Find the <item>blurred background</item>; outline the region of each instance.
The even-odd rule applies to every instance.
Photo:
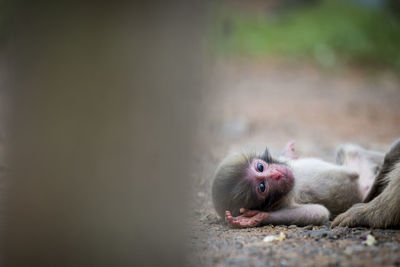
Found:
[[[295,140],[299,156],[315,156],[334,161],[334,147],[344,142],[355,142],[368,148],[384,151],[400,133],[400,4],[394,0],[324,0],[179,1],[175,0],[104,4],[58,2],[54,3],[0,2],[0,143],[2,238],[4,242],[2,258],[6,266],[103,266],[168,265],[263,264],[263,250],[249,248],[243,251],[235,245],[236,232],[227,230],[213,210],[210,194],[213,173],[220,160],[231,151],[262,150],[267,144],[276,155],[289,140]],[[372,260],[367,256],[342,257],[337,247],[328,247],[331,252],[324,263],[351,263]],[[271,264],[280,263],[279,252],[286,248],[277,246],[269,259]],[[291,259],[313,260],[313,255],[294,253]],[[400,259],[385,257],[389,265]]]
[[[365,145],[378,142],[387,143],[395,137],[399,128],[399,119],[398,115],[399,97],[398,81],[400,56],[398,50],[400,39],[399,10],[397,1],[350,1],[245,1],[224,1],[219,4],[215,21],[210,30],[214,46],[212,50],[219,73],[214,76],[218,84],[212,88],[224,88],[212,91],[212,98],[218,98],[213,117],[223,114],[224,118],[219,124],[228,132],[229,138],[238,138],[245,132],[249,134],[249,138],[257,139],[256,135],[264,135],[263,142],[284,142],[284,139],[298,139],[307,134],[305,142],[312,141],[311,146],[317,146],[321,149],[330,149],[329,142],[355,141]],[[307,144],[298,142],[299,147]]]

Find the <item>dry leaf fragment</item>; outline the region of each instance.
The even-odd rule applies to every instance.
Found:
[[[366,240],[361,243],[363,244],[367,244],[365,245],[371,246],[375,245],[377,242],[374,236],[370,234],[369,235],[368,233],[367,238]]]

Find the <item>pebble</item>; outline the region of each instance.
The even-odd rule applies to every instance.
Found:
[[[362,245],[351,245],[345,248],[344,253],[348,255],[352,255],[354,254],[365,250],[365,247]]]
[[[238,249],[242,249],[243,247],[243,243],[241,242],[235,242],[235,248]]]
[[[308,236],[313,238],[318,239],[325,237],[329,236],[328,235],[328,233],[324,230],[311,230],[308,234]]]
[[[335,234],[333,234],[329,233],[328,236],[329,239],[333,240],[338,239],[338,236]]]
[[[309,230],[313,229],[313,225],[308,225],[302,228],[305,230]]]
[[[386,242],[388,243],[384,243],[384,247],[386,247],[391,250],[400,250],[400,248],[399,244],[392,242]]]
[[[353,228],[352,233],[354,235],[361,235],[366,233],[362,230],[356,230],[358,229],[354,230]]]
[[[384,260],[380,257],[376,257],[375,259],[374,257],[374,262],[379,265],[381,265],[383,261]]]
[[[370,233],[374,235],[372,236],[379,237],[383,237],[387,235],[383,232],[379,232],[377,231],[373,233]]]
[[[324,227],[329,228],[331,227],[331,221],[329,221],[323,225]]]

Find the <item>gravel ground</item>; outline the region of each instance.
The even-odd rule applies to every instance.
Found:
[[[334,151],[336,146],[345,142],[354,142],[371,149],[384,150],[400,133],[400,81],[395,75],[388,73],[373,74],[351,69],[323,71],[307,64],[251,62],[243,60],[216,62],[210,70],[208,89],[204,102],[207,111],[199,135],[209,146],[202,146],[198,154],[199,169],[194,176],[195,201],[190,240],[189,264],[199,266],[219,265],[262,266],[268,265],[309,266],[393,266],[400,265],[400,230],[391,229],[387,230],[362,228],[339,228],[330,229],[330,225],[301,227],[291,226],[269,226],[247,229],[231,229],[215,213],[212,206],[210,192],[213,173],[219,161],[229,152],[240,150],[262,150],[267,144],[274,153],[278,153],[288,140],[295,140],[297,152],[300,156],[318,156],[330,161],[334,160]],[[270,235],[278,235],[282,232],[286,236],[283,241],[263,242],[264,237]],[[375,237],[376,243],[369,246],[363,243],[369,234]]]

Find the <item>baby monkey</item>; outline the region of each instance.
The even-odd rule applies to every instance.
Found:
[[[343,212],[356,203],[362,202],[367,195],[372,184],[376,173],[383,161],[384,153],[369,151],[355,145],[350,144],[340,146],[337,151],[337,163],[342,165],[333,164],[314,158],[298,158],[294,153],[294,142],[289,142],[280,157],[273,158],[267,148],[262,155],[252,154],[242,154],[232,155],[225,158],[217,169],[212,187],[212,195],[214,206],[218,214],[226,220],[228,224],[234,227],[252,227],[269,224],[321,225],[331,217]]]

